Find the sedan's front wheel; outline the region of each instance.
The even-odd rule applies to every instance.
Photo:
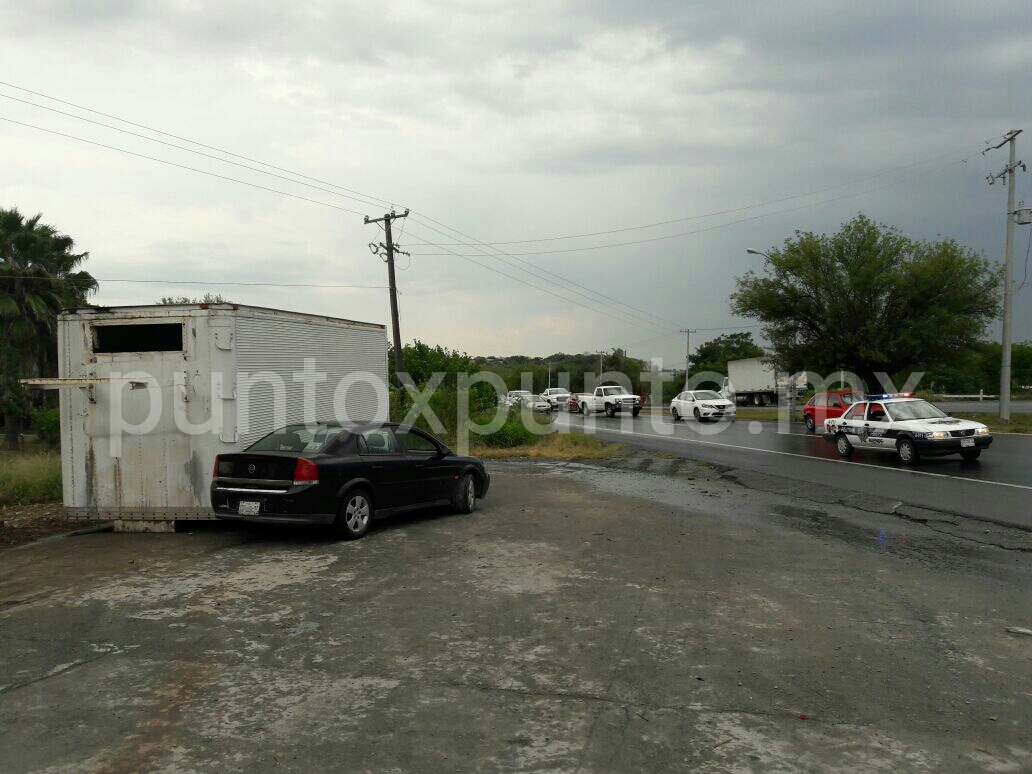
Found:
[[[806,414],[804,417],[804,422],[807,430],[812,433],[816,431],[814,430],[816,429],[814,416],[810,414]]]
[[[677,422],[680,418],[679,412],[675,406],[671,410],[672,414],[673,422]]]
[[[452,497],[452,504],[455,511],[464,514],[469,514],[475,509],[476,503],[476,489],[474,477],[471,473],[466,473],[460,479]]]
[[[906,465],[913,465],[919,460],[919,453],[913,441],[908,438],[901,438],[897,445],[897,453],[900,461]]]
[[[372,498],[364,489],[357,489],[345,494],[344,503],[338,515],[335,526],[339,535],[346,540],[353,540],[363,537],[368,530],[372,520],[373,512]]]

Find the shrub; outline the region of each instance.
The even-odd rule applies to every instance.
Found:
[[[520,411],[517,409],[510,412],[504,424],[495,432],[489,435],[479,436],[480,442],[485,446],[492,447],[509,448],[534,444],[540,438],[530,431],[523,423]]]
[[[51,449],[56,448],[60,445],[60,412],[58,408],[45,408],[32,411],[32,422],[38,439],[44,446]]]

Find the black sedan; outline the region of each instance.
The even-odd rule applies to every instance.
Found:
[[[432,506],[449,505],[460,513],[470,513],[489,489],[490,477],[480,459],[456,455],[435,437],[414,427],[385,423],[345,426],[338,423],[291,424],[262,438],[243,452],[217,456],[211,486],[211,500],[216,517],[259,522],[333,525],[342,537],[350,540],[364,536],[374,518]]]

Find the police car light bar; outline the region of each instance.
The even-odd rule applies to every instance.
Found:
[[[870,400],[871,399],[904,398],[912,397],[913,393],[909,392],[903,392],[901,393],[884,393],[878,394],[872,393],[867,395],[866,398]]]

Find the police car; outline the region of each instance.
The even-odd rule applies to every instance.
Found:
[[[915,464],[921,456],[941,456],[959,453],[964,460],[976,460],[982,451],[990,446],[992,437],[988,428],[977,422],[954,418],[925,400],[910,397],[906,393],[894,395],[884,394],[868,395],[864,400],[855,402],[841,417],[827,419],[824,424],[824,439],[834,443],[840,455],[847,458],[856,450],[890,452],[895,453],[903,464]]]

